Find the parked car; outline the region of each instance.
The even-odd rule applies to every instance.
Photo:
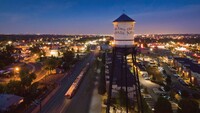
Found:
[[[177,74],[173,74],[174,77],[179,78],[179,75]]]
[[[188,85],[184,80],[180,79],[177,80],[183,85],[185,86],[189,86]]]
[[[151,95],[147,94],[143,94],[143,98],[146,98],[144,99],[148,98],[152,98]]]
[[[161,90],[162,89],[154,88],[153,87],[153,92],[156,94],[162,95],[160,94],[166,94],[166,92]]]

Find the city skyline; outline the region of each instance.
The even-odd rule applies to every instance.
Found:
[[[125,13],[136,21],[135,34],[168,34],[191,33],[200,33],[200,23],[197,21],[200,20],[200,1],[196,0],[189,1],[187,0],[137,0],[133,1],[129,0],[125,1],[119,0],[98,0],[94,1],[90,0],[61,0],[57,1],[53,0],[39,0],[29,1],[23,0],[19,1],[15,0],[0,0],[0,33],[5,34],[67,34],[113,34],[113,28],[112,21],[119,17],[123,13]]]

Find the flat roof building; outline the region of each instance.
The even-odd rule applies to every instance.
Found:
[[[8,94],[0,94],[0,112],[4,112],[9,111],[12,106],[14,106],[19,105],[22,101],[23,103],[23,97],[17,96],[18,95]]]

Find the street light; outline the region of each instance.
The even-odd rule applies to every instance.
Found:
[[[193,85],[194,83],[194,77],[191,77],[192,83]]]
[[[19,67],[16,67],[15,70],[17,72],[19,72],[20,68],[19,70]]]
[[[15,67],[14,72],[14,77],[16,77],[16,74],[19,73],[20,68],[19,67]]]
[[[12,45],[12,41],[8,41],[9,46],[11,43]]]

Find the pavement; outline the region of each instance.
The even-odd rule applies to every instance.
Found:
[[[94,84],[95,85],[92,96],[92,100],[91,101],[89,113],[101,113],[102,110],[100,109],[102,108],[101,105],[102,100],[101,99],[101,95],[98,94],[98,81],[99,77],[96,76],[96,80]]]

